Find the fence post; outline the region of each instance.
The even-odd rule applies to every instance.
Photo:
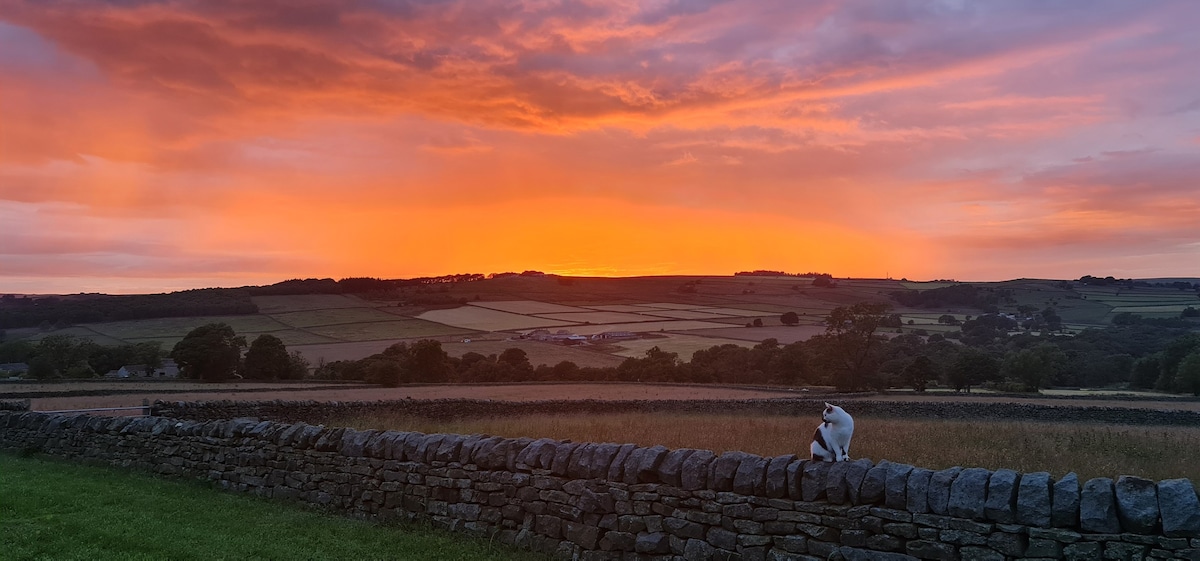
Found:
[[[142,403],[143,408],[142,412],[144,416],[152,416],[152,409],[150,405],[150,402],[148,398],[143,398]]]

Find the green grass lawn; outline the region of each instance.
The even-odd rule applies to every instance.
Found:
[[[315,512],[302,507],[217,491],[195,482],[163,479],[145,474],[0,454],[0,550],[4,559],[125,559],[391,559],[486,560],[529,559],[530,554],[449,533],[411,525],[384,525]]]

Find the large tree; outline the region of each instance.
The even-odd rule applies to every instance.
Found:
[[[1196,396],[1200,396],[1200,348],[1185,356],[1180,362],[1178,367],[1176,384],[1181,392],[1189,392]]]
[[[262,334],[252,341],[245,356],[244,365],[245,377],[249,379],[267,380],[284,379],[289,378],[290,362],[290,357],[285,345],[278,337],[268,334]]]
[[[876,331],[886,320],[890,306],[885,303],[862,302],[851,306],[834,308],[826,319],[826,330],[824,334],[812,338],[824,363],[838,374],[833,383],[843,389],[860,389],[866,386],[870,375],[875,372],[881,359],[881,336],[876,335]]]
[[[185,377],[210,381],[218,381],[228,379],[234,375],[239,364],[242,348],[246,346],[245,338],[236,335],[232,327],[224,323],[214,323],[195,328],[174,346],[170,356],[180,367]]]
[[[1059,347],[1051,343],[1042,343],[1033,347],[1010,353],[1006,356],[1002,364],[1001,375],[1021,383],[1024,391],[1037,392],[1042,387],[1047,386],[1068,358]]]
[[[947,372],[948,381],[955,390],[970,392],[972,386],[997,378],[1000,371],[1000,362],[984,350],[968,347],[963,349],[951,365]]]

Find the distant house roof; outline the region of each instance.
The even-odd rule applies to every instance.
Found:
[[[17,372],[27,372],[29,368],[28,364],[24,363],[4,363],[0,365],[0,371]]]

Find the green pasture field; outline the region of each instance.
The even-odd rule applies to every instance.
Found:
[[[731,315],[727,314],[721,314],[698,310],[664,310],[658,310],[643,312],[649,316],[660,318],[681,319],[708,320],[714,320],[718,321],[731,319]]]
[[[1122,306],[1114,307],[1112,311],[1115,313],[1129,312],[1143,315],[1150,314],[1167,314],[1177,316],[1187,307],[1200,308],[1200,300],[1194,302],[1164,305],[1150,305]]]
[[[706,321],[692,320],[664,320],[660,321],[648,321],[644,322],[595,325],[573,326],[567,329],[572,332],[583,335],[590,335],[610,331],[651,332],[666,331],[681,331],[704,330],[723,327],[723,324]]]
[[[68,328],[55,330],[44,332],[38,331],[24,338],[24,339],[33,343],[39,342],[46,337],[52,335],[64,335],[74,337],[81,339],[88,339],[100,345],[111,346],[118,346],[125,343],[126,341],[102,334],[86,326],[74,326]]]
[[[416,525],[380,524],[322,513],[295,505],[217,491],[194,482],[162,479],[146,474],[0,454],[0,543],[5,559],[107,560],[314,559],[511,560],[531,558],[531,554]]]
[[[677,353],[682,360],[690,360],[694,353],[699,350],[704,350],[716,345],[732,344],[748,348],[753,346],[757,343],[745,340],[711,337],[683,334],[669,334],[664,337],[660,337],[616,342],[614,346],[624,349],[612,353],[618,356],[624,357],[641,358],[645,356],[647,351],[653,347],[657,347],[664,351]]]
[[[475,306],[463,306],[458,308],[431,310],[421,314],[416,318],[459,328],[481,331],[505,331],[541,328],[556,328],[572,324],[570,322],[560,321],[523,315]]]
[[[587,308],[598,311],[621,312],[631,312],[636,313],[645,311],[648,309],[640,305],[628,304],[615,304],[611,305],[592,305]]]
[[[824,333],[826,327],[813,325],[782,326],[778,324],[773,326],[755,327],[728,327],[713,329],[706,329],[696,333],[701,333],[706,337],[737,339],[755,344],[769,338],[774,338],[781,344],[789,344],[797,341],[806,340],[816,334]]]
[[[1081,479],[1135,475],[1157,480],[1184,477],[1200,483],[1200,463],[1184,450],[1200,450],[1200,427],[1163,427],[987,420],[949,420],[857,418],[850,457],[884,459],[937,470],[956,466],[1012,469],[1022,473],[1046,471],[1058,476],[1075,471]],[[627,413],[596,415],[545,415],[463,420],[448,422],[403,416],[399,414],[331,419],[328,424],[361,428],[409,430],[431,433],[492,434],[510,437],[546,437],[586,442],[634,443],[645,446],[661,444],[671,448],[693,448],[717,451],[740,450],[766,456],[794,453],[807,458],[813,428],[820,422],[818,412],[808,418],[773,415],[650,413]]]
[[[416,319],[395,319],[391,321],[381,321],[366,323],[355,323],[314,327],[308,330],[318,335],[344,341],[364,341],[390,339],[403,339],[437,337],[472,333],[472,330],[453,327],[433,322]]]
[[[518,348],[526,352],[527,357],[533,366],[546,365],[553,366],[563,361],[570,361],[581,367],[616,367],[625,359],[623,357],[561,345],[529,340],[473,340],[469,343],[455,342],[442,344],[442,348],[451,356],[460,357],[468,352],[475,352],[486,356],[494,354],[498,355],[509,348]]]
[[[239,333],[237,334],[245,336],[247,343],[251,343],[254,339],[263,334],[269,334],[279,338],[286,346],[315,344],[336,342],[336,340],[328,337],[317,334],[307,330],[297,329],[287,329],[287,330],[267,332],[253,332]]]
[[[773,315],[773,312],[768,312],[756,310],[748,310],[735,308],[721,307],[716,307],[712,308],[706,308],[694,311],[706,313],[739,317],[749,317],[749,318]]]
[[[479,302],[472,304],[480,307],[524,315],[536,315],[581,312],[590,312],[585,308],[555,304],[546,302],[527,300],[509,301]]]
[[[374,308],[355,307],[351,308],[336,308],[278,313],[273,313],[270,317],[279,322],[292,327],[305,328],[344,324],[392,321],[399,319],[397,315],[388,313]]]
[[[582,312],[538,314],[536,317],[573,323],[611,324],[646,321],[652,321],[659,319],[651,315],[646,315],[631,313],[600,311],[580,311]]]
[[[267,316],[261,315],[242,315],[240,316],[207,316],[147,319],[106,323],[88,324],[91,329],[104,335],[120,340],[139,339],[152,339],[165,340],[173,338],[181,338],[197,327],[212,323],[227,323],[238,333],[249,332],[268,332],[285,330],[289,327]]]
[[[374,307],[374,304],[353,296],[330,294],[313,294],[307,295],[255,296],[250,299],[258,306],[260,313],[266,314],[283,313],[310,310],[340,308]]]
[[[921,291],[948,287],[956,285],[960,283],[950,282],[936,282],[932,281],[928,282],[902,281],[899,284],[904,288]]]
[[[303,330],[289,329],[275,331],[261,332],[236,332],[238,336],[243,336],[248,344],[252,343],[258,336],[268,334],[279,338],[286,346],[299,345],[309,345],[325,343],[335,343],[339,340]],[[163,348],[168,351],[177,343],[182,340],[184,336],[169,337],[128,338],[123,342],[134,343],[158,341],[163,343]]]

